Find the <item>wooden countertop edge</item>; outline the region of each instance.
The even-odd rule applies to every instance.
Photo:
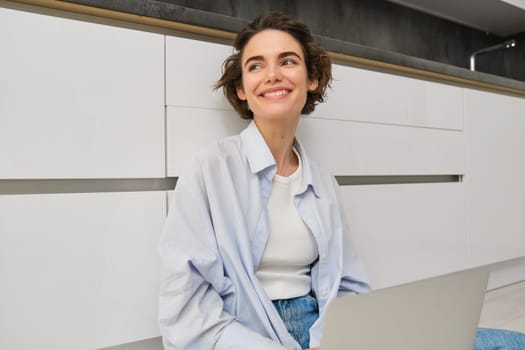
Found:
[[[146,25],[159,28],[202,35],[225,40],[233,41],[236,34],[231,32],[200,26],[149,17],[77,4],[55,0],[10,0],[11,2],[20,3],[42,7],[98,17]],[[334,59],[375,69],[386,70],[392,72],[457,84],[468,87],[480,88],[481,89],[525,97],[525,90],[474,80],[424,70],[400,65],[377,61],[373,60],[341,53],[329,52],[330,56]]]

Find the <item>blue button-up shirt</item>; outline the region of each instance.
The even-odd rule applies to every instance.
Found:
[[[240,135],[222,139],[195,158],[189,172],[178,179],[159,249],[163,264],[163,270],[159,309],[159,321],[165,349],[269,350],[300,349],[299,345],[290,335],[255,274],[268,238],[269,226],[267,206],[276,169],[275,160],[257,127],[253,121]],[[310,330],[312,347],[319,346],[325,309],[328,302],[340,295],[369,291],[368,281],[363,267],[350,241],[338,191],[338,185],[334,177],[309,160],[299,141],[294,141],[304,167],[301,184],[294,200],[299,214],[315,237],[320,257],[311,268],[312,289],[319,303],[320,316]]]

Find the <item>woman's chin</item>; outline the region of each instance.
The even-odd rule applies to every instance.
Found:
[[[258,113],[254,112],[254,119],[263,120],[273,121],[284,120],[282,121],[289,120],[297,120],[300,115],[300,111],[291,110],[287,109],[276,109],[269,111],[267,110],[263,112]]]

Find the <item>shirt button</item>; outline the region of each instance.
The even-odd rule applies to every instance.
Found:
[[[321,291],[321,296],[323,297],[327,297],[328,293],[329,292],[325,289]]]
[[[327,257],[326,254],[322,253],[320,256],[320,260],[323,261],[325,261]]]

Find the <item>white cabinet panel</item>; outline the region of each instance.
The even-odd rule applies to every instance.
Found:
[[[336,175],[412,175],[462,174],[464,167],[464,148],[462,131],[421,128],[402,126],[303,117],[298,128],[298,136],[312,158]],[[168,176],[179,176],[189,163],[193,154],[215,140],[225,136],[238,134],[248,122],[241,119],[232,111],[218,111],[214,110],[168,107],[167,116]]]
[[[313,116],[325,118],[407,125],[437,128],[463,130],[463,96],[462,89],[458,87],[362,69],[334,64],[333,69],[333,88],[328,90],[328,96],[326,102],[317,106]]]
[[[224,137],[238,134],[248,125],[249,121],[240,118],[235,112],[231,111],[204,109],[167,107],[167,169],[168,176],[180,176],[189,166],[192,158],[196,153],[215,141]]]
[[[39,349],[52,350],[94,349],[158,336],[157,316],[159,273],[160,262],[157,253],[157,243],[165,220],[166,208],[165,192],[147,192],[0,196],[0,276],[2,283],[0,290],[0,330],[0,349],[33,349],[37,343]]]
[[[463,269],[467,266],[467,244],[465,224],[465,206],[463,185],[458,183],[434,184],[373,185],[365,186],[342,186],[341,189],[351,233],[354,241],[368,270],[373,287],[378,288],[395,285]]]
[[[4,29],[0,31],[0,126],[0,178],[115,178],[164,177],[164,41],[162,35],[0,8],[0,22]]]
[[[421,175],[444,174],[462,174],[464,167],[464,139],[462,131],[421,128],[404,126],[311,118],[303,118],[298,129],[298,135],[313,158],[336,175]]]
[[[466,89],[465,96],[466,169],[465,183],[467,194],[467,205],[468,227],[471,249],[471,265],[480,265],[525,256],[525,173],[525,99]]]
[[[189,39],[166,36],[166,105],[175,106],[224,109],[233,110],[223,94],[222,90],[213,91],[213,86],[221,76],[222,63],[233,51],[231,46]]]

